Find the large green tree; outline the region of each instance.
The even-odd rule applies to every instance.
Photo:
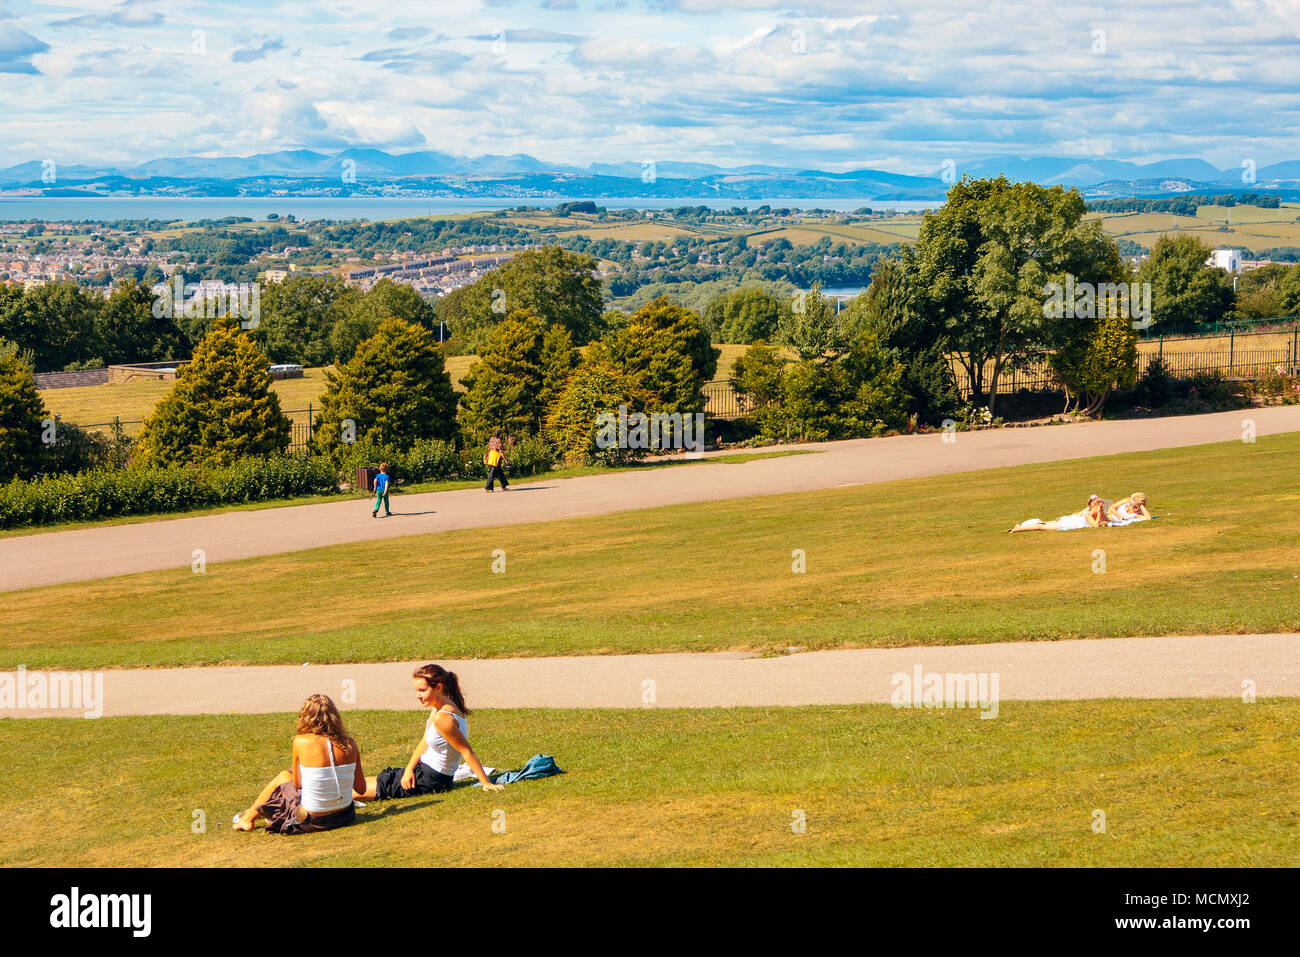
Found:
[[[341,280],[332,276],[294,275],[283,280],[264,284],[260,296],[260,322],[252,334],[274,362],[321,366],[328,365],[335,358],[330,336],[344,308],[358,294],[346,290]]]
[[[549,326],[543,336],[540,358],[542,381],[538,396],[538,402],[542,417],[546,416],[563,391],[568,379],[580,361],[580,357],[567,328],[557,323]]]
[[[637,379],[653,397],[648,411],[685,414],[703,411],[703,388],[715,375],[720,351],[713,346],[697,314],[661,297],[648,303],[631,316],[628,323],[610,343],[610,354],[613,361],[622,372]]]
[[[716,342],[743,344],[750,344],[760,340],[769,341],[775,336],[784,311],[790,304],[761,287],[751,286],[713,297],[706,306],[702,318],[703,324]]]
[[[1155,243],[1148,258],[1138,270],[1138,282],[1151,283],[1151,317],[1153,330],[1182,328],[1225,321],[1233,307],[1232,280],[1224,270],[1205,265],[1212,251],[1199,237],[1181,234],[1161,236]]]
[[[847,349],[848,341],[841,326],[835,302],[821,294],[821,283],[814,283],[810,291],[799,291],[793,296],[788,308],[780,315],[779,340],[794,349],[801,360],[815,360],[827,355],[840,355]]]
[[[1052,349],[1075,319],[1051,316],[1046,306],[1049,284],[1121,282],[1123,275],[1117,250],[1096,219],[1085,220],[1086,205],[1079,191],[999,179],[964,180],[952,187],[942,208],[924,216],[915,250],[914,308],[923,320],[944,333],[949,348],[968,373],[976,401],[987,400],[991,412],[995,406],[998,381],[1005,369]]]
[[[146,420],[134,455],[137,463],[159,467],[185,464],[226,465],[243,458],[284,452],[291,438],[291,423],[282,411],[268,373],[268,360],[234,319],[220,319],[196,346],[192,361],[178,370],[175,384]]]
[[[910,413],[915,414],[919,422],[934,425],[953,415],[960,404],[960,396],[947,352],[945,331],[918,313],[915,307],[914,262],[909,250],[904,249],[895,257],[887,257],[877,261],[868,290],[852,301],[841,317],[846,334],[851,341],[868,337],[903,365],[901,387]]]
[[[104,351],[107,364],[164,361],[183,358],[189,353],[188,344],[180,329],[176,316],[182,306],[155,297],[149,288],[128,281],[116,288],[99,310],[96,319],[96,333]]]
[[[503,428],[508,434],[538,433],[543,412],[540,400],[543,383],[541,356],[542,337],[537,319],[521,309],[493,328],[479,353],[479,357],[461,380],[467,390],[461,399],[459,418],[461,430],[467,442],[477,444],[486,440],[495,427]]]
[[[35,386],[32,369],[18,352],[15,343],[0,343],[0,482],[18,476],[27,476],[40,470],[43,424],[46,414],[41,398]]]
[[[476,352],[491,328],[516,310],[527,310],[537,316],[544,326],[559,324],[568,329],[575,343],[585,344],[597,338],[602,328],[603,295],[600,281],[595,277],[596,261],[591,256],[566,251],[557,245],[537,250],[525,250],[472,284],[453,291],[438,302],[438,316],[447,322],[450,335],[449,344],[454,353]]]
[[[36,370],[55,371],[99,357],[100,351],[95,329],[96,317],[103,301],[74,282],[45,284],[25,292],[17,287],[0,287],[0,337],[32,351]]]
[[[338,294],[333,305],[337,311],[330,334],[330,349],[334,362],[346,362],[352,358],[361,342],[374,336],[385,319],[394,318],[428,329],[437,328],[437,319],[432,306],[411,286],[384,277],[363,295],[348,290]]]
[[[572,466],[598,462],[608,465],[624,464],[640,453],[616,442],[609,442],[608,424],[620,415],[620,408],[627,413],[644,411],[651,398],[636,376],[628,374],[611,361],[606,350],[597,345],[591,349],[568,379],[564,390],[548,414],[545,434],[554,446],[558,459]]]
[[[445,368],[443,352],[430,330],[400,319],[383,319],[375,335],[362,342],[351,359],[326,373],[327,385],[316,424],[314,441],[319,451],[335,452],[352,441],[365,439],[379,446],[405,450],[421,439],[453,440],[456,434],[456,396]]]

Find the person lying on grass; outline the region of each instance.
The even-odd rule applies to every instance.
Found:
[[[389,767],[374,777],[364,778],[364,789],[358,788],[356,800],[382,800],[449,791],[462,757],[480,782],[484,791],[501,791],[505,786],[492,783],[468,741],[466,716],[469,712],[459,687],[457,676],[435,664],[418,667],[413,673],[414,691],[422,707],[434,710],[426,723],[425,733],[405,768]]]
[[[1096,528],[1107,524],[1106,502],[1096,495],[1091,495],[1086,507],[1078,512],[1063,516],[1053,521],[1045,522],[1036,518],[1019,523],[1007,531],[1014,532],[1032,530],[1073,530],[1091,527]]]
[[[1125,499],[1113,503],[1107,510],[1108,523],[1115,524],[1130,524],[1134,522],[1148,520],[1153,517],[1147,507],[1147,502],[1145,494],[1141,492],[1135,492]]]
[[[251,832],[258,817],[267,817],[267,832],[291,835],[333,829],[354,823],[353,789],[365,786],[359,746],[346,730],[337,708],[329,697],[316,693],[307,698],[300,711],[292,744],[291,769],[280,772],[263,790],[249,808],[233,818],[233,829]]]

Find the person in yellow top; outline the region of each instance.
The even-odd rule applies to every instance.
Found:
[[[488,475],[485,491],[489,493],[494,492],[494,483],[499,480],[503,491],[509,490],[508,482],[504,470],[509,464],[504,454],[501,428],[495,428],[488,444],[488,449],[484,457],[484,463],[488,468]]]

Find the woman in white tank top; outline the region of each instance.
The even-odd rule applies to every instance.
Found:
[[[413,675],[413,684],[417,699],[423,707],[433,711],[426,723],[425,732],[405,768],[389,767],[376,776],[364,778],[365,788],[357,791],[356,800],[380,800],[446,791],[450,788],[462,758],[481,783],[484,791],[502,791],[503,785],[493,784],[468,741],[467,710],[456,675],[433,663],[416,669]]]
[[[364,784],[359,745],[347,732],[332,700],[324,695],[311,695],[300,711],[293,741],[291,768],[279,773],[263,790],[249,808],[234,817],[233,826],[235,830],[252,831],[258,818],[266,817],[268,833],[297,834],[336,828],[353,823],[355,816],[352,793],[355,788]]]

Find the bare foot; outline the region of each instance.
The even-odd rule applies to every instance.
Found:
[[[255,828],[255,823],[249,816],[249,811],[245,811],[237,815],[232,824],[232,829],[239,831],[251,831]]]

